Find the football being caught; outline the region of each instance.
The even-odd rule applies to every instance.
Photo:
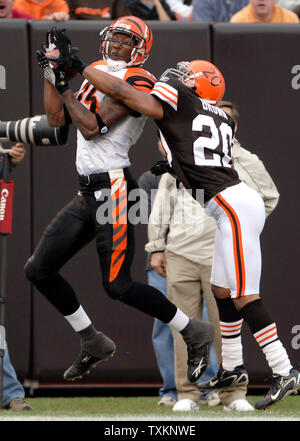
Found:
[[[54,60],[56,60],[59,58],[60,54],[59,49],[55,48],[45,53],[46,57],[51,59],[51,65],[56,68],[57,66],[58,68],[58,63]],[[65,67],[64,66],[64,70],[67,74],[67,79],[70,80],[74,78],[77,74],[77,70],[76,72],[73,68]]]

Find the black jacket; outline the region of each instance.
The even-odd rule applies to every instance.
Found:
[[[4,165],[3,157],[0,157],[0,179],[4,178],[3,177]],[[9,172],[13,171],[11,170],[16,167],[16,164],[13,164],[10,160],[9,163]]]
[[[139,0],[131,0],[128,4],[128,6],[131,12],[131,14],[136,16],[146,21],[149,20],[159,20],[158,14],[155,6],[151,9],[146,6]],[[161,3],[166,12],[172,20],[176,20],[176,18],[174,14],[169,7],[165,0],[160,0]]]

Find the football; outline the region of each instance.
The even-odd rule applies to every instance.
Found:
[[[56,48],[49,51],[45,52],[45,54],[47,58],[51,58],[51,65],[54,67],[58,67],[58,63],[54,60],[57,59],[58,59],[60,55],[59,49]],[[77,74],[77,70],[76,72],[73,68],[65,67],[64,70],[67,74],[67,79],[70,80],[74,78]]]

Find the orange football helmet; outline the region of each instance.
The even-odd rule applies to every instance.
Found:
[[[103,29],[100,33],[101,40],[100,43],[100,51],[105,61],[110,57],[109,46],[110,41],[114,40],[113,36],[117,33],[122,33],[130,36],[131,38],[130,42],[125,43],[132,46],[132,50],[130,56],[130,61],[126,63],[126,67],[133,66],[141,66],[148,58],[153,42],[153,35],[149,26],[140,18],[133,16],[124,16],[116,20],[109,26]]]
[[[212,104],[216,104],[223,98],[225,91],[225,82],[222,74],[215,65],[205,60],[195,60],[188,62],[183,61],[177,64],[177,69],[169,69],[165,72],[170,72],[181,79],[184,84],[195,91],[201,98],[207,100]]]

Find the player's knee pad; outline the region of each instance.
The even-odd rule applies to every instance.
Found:
[[[32,261],[33,259],[31,256],[27,261],[24,267],[24,271],[26,279],[30,281],[34,278],[34,269]]]
[[[31,256],[27,261],[24,267],[24,270],[25,276],[29,281],[33,282],[42,280],[46,278],[46,275],[41,272],[36,264],[34,257],[35,256]]]

